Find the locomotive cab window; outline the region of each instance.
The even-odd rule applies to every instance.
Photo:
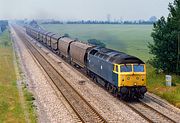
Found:
[[[123,72],[132,72],[132,65],[121,65],[120,67],[120,71]]]
[[[133,65],[134,72],[144,72],[144,65],[139,65],[141,64],[137,65]]]

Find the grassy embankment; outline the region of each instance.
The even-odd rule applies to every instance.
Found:
[[[147,78],[148,84],[147,82],[148,91],[153,93],[165,99],[169,102],[176,106],[176,107],[180,108],[180,76],[178,76],[174,74],[172,74],[172,80],[173,84],[176,84],[176,86],[168,87],[165,86],[165,75],[167,75],[163,73],[157,74],[156,74],[155,70],[152,66],[148,65],[147,66]]]
[[[26,109],[25,109],[23,109],[21,104],[18,90],[16,81],[17,81],[15,70],[13,62],[13,51],[12,44],[9,37],[9,33],[7,30],[1,34],[0,37],[0,123],[10,122],[11,123],[22,123],[26,122],[24,111],[25,110],[29,113],[29,120],[34,123],[35,121],[36,123],[36,116],[35,118],[32,102],[32,96],[24,87],[23,91],[25,99],[25,105]]]
[[[42,26],[49,31],[51,31],[62,34],[66,33],[68,34],[73,38],[77,38],[80,40],[86,41],[86,40],[95,38],[96,39],[103,41],[106,45],[107,47],[121,51],[125,52],[132,55],[136,56],[144,60],[145,61],[149,60],[151,56],[148,51],[147,44],[148,42],[152,42],[153,40],[150,35],[152,31],[152,25],[105,25],[97,24],[93,25],[81,24],[50,24],[45,25],[43,24]],[[151,92],[167,100],[173,104],[180,108],[180,76],[173,75],[173,80],[176,84],[176,86],[170,87],[165,87],[165,74],[156,74],[155,70],[152,66],[148,65],[147,66],[147,85],[149,92]]]

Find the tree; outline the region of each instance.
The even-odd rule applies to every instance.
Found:
[[[148,46],[150,50],[150,53],[154,55],[153,59],[151,59],[150,63],[158,70],[160,69],[167,73],[174,73],[180,70],[180,68],[178,68],[176,67],[178,62],[177,60],[178,56],[178,34],[180,31],[180,0],[175,0],[173,4],[171,3],[169,4],[169,8],[168,8],[170,12],[166,20],[165,17],[161,17],[154,25],[153,31],[151,35],[152,36],[154,41],[153,44],[148,43],[150,44]]]
[[[154,23],[155,22],[157,21],[157,17],[155,16],[151,16],[149,19],[149,21]]]
[[[94,39],[90,39],[89,38],[88,43],[101,47],[106,47],[106,45],[102,42],[100,40]]]

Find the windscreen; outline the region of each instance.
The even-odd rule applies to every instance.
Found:
[[[122,65],[121,67],[120,65],[121,72],[132,72],[132,65]]]
[[[134,65],[134,72],[144,72],[144,65]]]

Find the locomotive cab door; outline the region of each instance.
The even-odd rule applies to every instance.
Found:
[[[119,79],[118,80],[119,76],[118,78],[120,70],[120,66],[118,64],[114,64],[114,68],[112,73],[112,77],[113,83],[116,87],[118,87],[118,83]]]

